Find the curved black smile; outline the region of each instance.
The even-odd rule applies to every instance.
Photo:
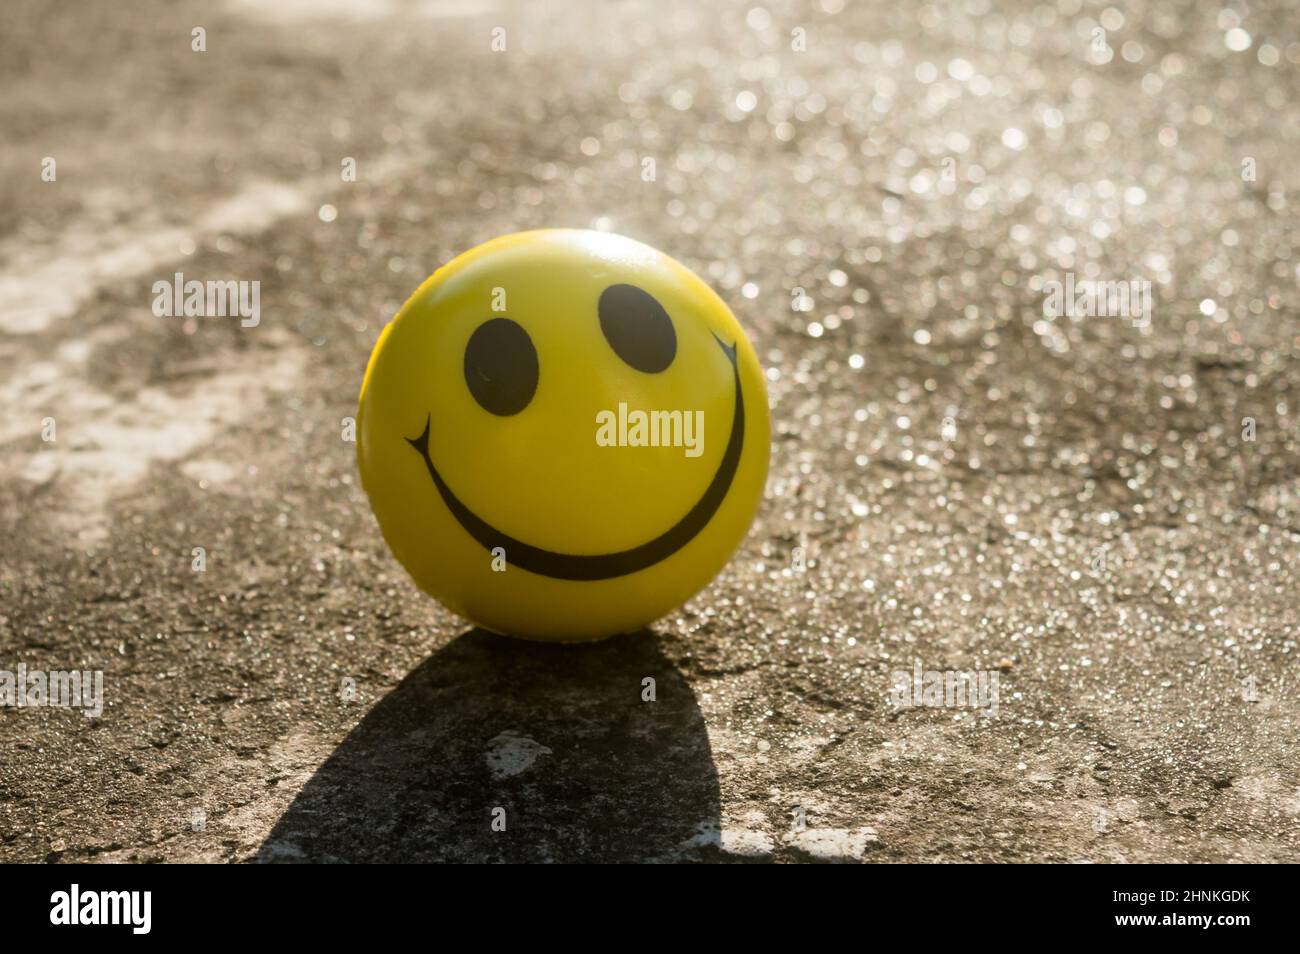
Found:
[[[728,346],[715,334],[715,338],[733,366],[735,405],[730,438],[718,468],[709,486],[691,510],[672,527],[658,537],[628,550],[594,555],[566,554],[533,546],[500,531],[473,513],[453,492],[438,472],[429,453],[431,417],[427,418],[423,433],[416,439],[406,439],[422,456],[430,476],[449,510],[465,530],[488,551],[502,547],[510,564],[540,575],[561,579],[590,581],[617,577],[637,572],[663,560],[685,546],[707,525],[725,498],[740,462],[745,424],[744,406],[735,344]]]

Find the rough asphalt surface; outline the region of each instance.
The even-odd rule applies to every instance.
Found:
[[[1300,861],[1297,640],[1300,629],[1300,163],[1300,50],[1293,2],[947,3],[501,3],[466,12],[450,1],[68,4],[6,0],[0,23],[0,669],[103,670],[104,715],[53,708],[0,708],[0,860],[59,861],[439,860]],[[421,280],[457,253],[500,233],[547,226],[602,227],[644,240],[694,267],[732,305],[767,368],[774,428],[769,489],[750,537],[712,586],[647,632],[581,648],[535,646],[473,631],[418,592],[384,547],[341,433],[377,332]],[[261,282],[261,322],[154,317],[152,283],[190,278]],[[891,705],[891,673],[923,669],[996,671],[999,711]],[[1149,280],[1150,315],[1046,316],[1044,282]]]

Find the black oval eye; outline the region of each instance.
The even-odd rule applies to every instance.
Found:
[[[613,349],[624,362],[641,372],[656,373],[665,370],[674,359],[676,347],[675,331],[671,320],[664,308],[653,296],[638,287],[627,284],[615,284],[604,290],[599,300],[598,311],[602,332]]]
[[[475,400],[488,412],[501,416],[508,416],[519,412],[529,404],[537,388],[539,369],[537,353],[526,331],[517,323],[507,318],[494,318],[479,326],[472,335],[465,349],[464,372],[468,387]]]

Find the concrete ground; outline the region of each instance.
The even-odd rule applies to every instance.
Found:
[[[593,860],[1261,862],[1299,861],[1300,295],[1300,54],[1292,3],[1051,3],[455,3],[439,0],[74,4],[5,0],[0,38],[0,670],[103,670],[102,716],[55,708],[0,708],[0,861]],[[733,307],[767,368],[774,427],[769,487],[750,536],[714,584],[649,631],[581,648],[530,645],[475,631],[420,594],[384,547],[341,433],[377,332],[420,281],[455,254],[500,233],[557,225],[613,229],[655,245],[695,268]],[[261,281],[261,322],[155,317],[153,283],[191,278]],[[921,670],[997,674],[997,710],[892,704],[893,673]],[[1046,293],[1069,272],[1082,280],[1151,282],[1149,310],[1110,317],[1044,314]]]

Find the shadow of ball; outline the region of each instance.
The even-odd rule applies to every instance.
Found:
[[[596,643],[563,646],[526,643],[471,629],[437,652],[381,699],[308,782],[259,849],[256,861],[377,862],[549,862],[682,860],[713,852],[709,835],[718,831],[720,802],[717,772],[695,696],[683,677],[660,652],[653,634],[645,631]]]

